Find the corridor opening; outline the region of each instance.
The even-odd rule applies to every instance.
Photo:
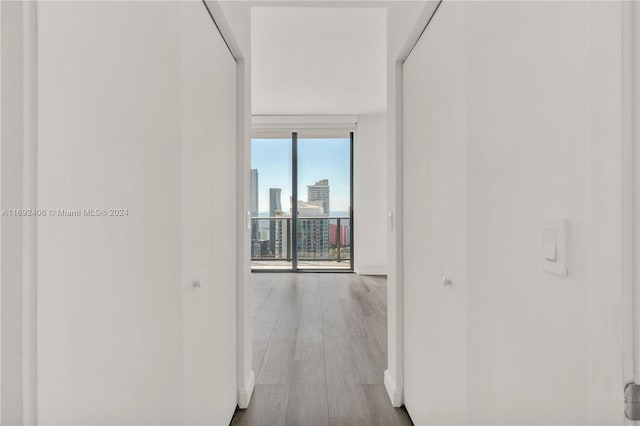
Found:
[[[251,265],[254,272],[353,271],[353,132],[342,131],[331,134],[306,131],[302,133],[293,132],[287,137],[266,134],[252,139],[251,170]]]

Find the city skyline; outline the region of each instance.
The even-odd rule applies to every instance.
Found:
[[[331,183],[331,212],[348,212],[350,207],[350,138],[314,139],[299,138],[298,143],[298,199],[303,199],[307,197],[308,187],[327,178]],[[291,166],[291,139],[252,139],[252,161],[251,168],[257,170],[260,176],[258,196],[258,215],[269,212],[269,189],[274,188],[280,188],[282,192],[282,211],[286,213],[290,212],[291,183],[292,179]]]
[[[307,200],[297,200],[298,225],[295,237],[299,256],[306,257],[325,257],[330,255],[330,248],[339,243],[343,245],[346,241],[347,226],[337,227],[337,224],[331,224],[329,219],[331,200],[330,179],[320,179],[311,185],[307,185]],[[251,249],[252,257],[269,257],[282,258],[290,256],[289,235],[291,223],[284,218],[290,217],[290,212],[283,212],[281,198],[282,193],[281,188],[269,188],[269,217],[282,219],[268,219],[268,235],[263,234],[259,221],[252,222],[252,244]],[[252,213],[255,217],[253,206],[258,204],[259,173],[257,169],[251,169],[251,177]],[[264,239],[262,235],[269,239]]]

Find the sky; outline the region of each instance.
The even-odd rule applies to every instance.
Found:
[[[330,211],[335,212],[346,212],[349,208],[350,186],[350,138],[332,139],[310,139],[298,138],[298,199],[307,201],[307,185],[311,185],[322,179],[329,179],[330,193]],[[281,200],[283,211],[289,212],[290,206],[292,165],[291,139],[252,139],[251,169],[258,169],[259,193],[259,212],[269,212],[269,188],[282,188],[282,194]]]

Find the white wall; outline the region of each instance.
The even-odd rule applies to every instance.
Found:
[[[622,424],[623,377],[621,235],[622,142],[621,129],[621,2],[512,3],[444,2],[404,67],[404,210],[405,392],[406,406],[416,424]],[[569,222],[568,278],[543,272],[540,265],[541,217],[567,217]],[[451,277],[454,286],[444,288],[441,277]]]
[[[386,137],[387,139],[386,114],[358,115],[358,125],[354,140],[354,261],[354,269],[356,273],[368,275],[385,275],[387,271],[387,221],[386,217],[387,203],[386,197],[387,189],[386,162],[387,152]]]
[[[0,6],[2,10],[0,26],[2,34],[0,47],[2,67],[1,82],[1,102],[0,167],[1,172],[0,205],[1,209],[23,208],[22,178],[23,168],[23,21],[23,5],[19,2],[3,2]],[[22,287],[22,247],[23,217],[2,216],[1,220],[2,234],[0,251],[1,255],[0,294],[1,311],[0,350],[2,354],[0,368],[1,375],[0,388],[0,424],[20,424],[22,420]]]
[[[41,2],[38,12],[39,108],[38,205],[43,208],[128,208],[127,217],[48,217],[38,220],[38,325],[39,423],[44,424],[228,424],[235,407],[235,271],[235,183],[236,101],[235,64],[201,2]],[[190,281],[201,277],[202,288],[195,290]]]

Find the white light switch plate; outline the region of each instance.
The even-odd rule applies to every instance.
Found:
[[[557,262],[557,233],[555,230],[545,229],[543,236],[543,248],[544,260],[555,262]]]
[[[567,259],[567,218],[541,218],[540,246],[540,259],[543,270],[557,275],[564,276],[568,276]]]

